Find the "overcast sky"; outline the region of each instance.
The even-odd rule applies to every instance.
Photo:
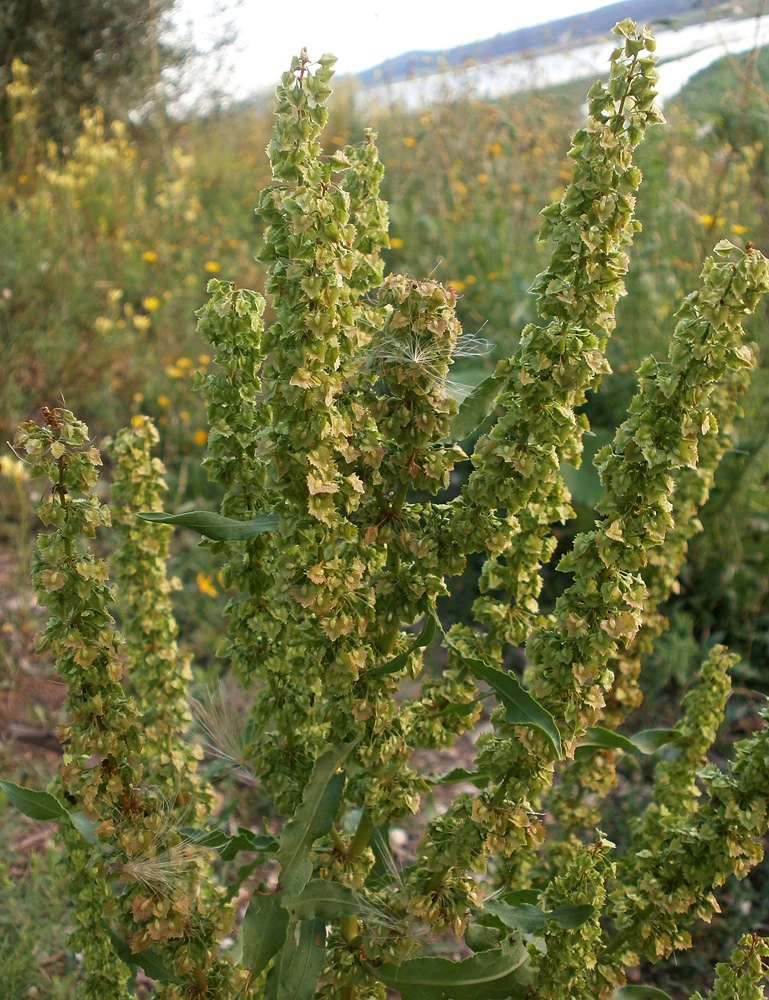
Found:
[[[416,49],[435,51],[488,38],[517,28],[539,24],[607,5],[597,0],[442,0],[283,0],[178,0],[176,20],[180,26],[191,28],[196,43],[203,48],[221,33],[224,23],[232,22],[238,39],[218,82],[220,90],[238,97],[275,84],[293,56],[305,45],[312,58],[330,50],[338,57],[337,73],[357,72],[374,66],[386,59]]]

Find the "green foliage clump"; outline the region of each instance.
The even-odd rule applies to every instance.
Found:
[[[24,422],[15,440],[35,475],[52,483],[38,510],[51,533],[41,536],[34,569],[37,592],[52,614],[44,639],[69,687],[65,761],[53,795],[2,785],[22,810],[60,818],[86,971],[79,996],[128,996],[129,967],[144,967],[165,997],[382,1000],[389,985],[406,1000],[622,1000],[628,967],[689,947],[691,926],[715,914],[714,888],[758,863],[767,826],[767,728],[738,743],[726,770],[706,763],[728,696],[729,655],[715,647],[687,698],[678,729],[627,735],[617,730],[638,700],[637,660],[663,626],[657,609],[672,587],[729,432],[753,357],[740,324],[769,289],[769,262],[756,250],[719,242],[679,312],[667,360],[646,359],[626,418],[595,460],[604,490],[594,527],[579,534],[558,567],[571,578],[550,615],[538,607],[542,567],[554,550],[550,527],[573,513],[559,466],[579,462],[587,420],[579,410],[608,368],[605,354],[627,266],[640,176],[633,150],[655,122],[653,37],[626,20],[617,26],[609,80],[590,89],[588,122],[572,143],[573,177],[563,196],[543,213],[551,260],[534,284],[540,322],[526,325],[518,349],[461,405],[452,394],[448,373],[462,342],[454,288],[382,271],[388,224],[374,135],[323,156],[333,57],[295,59],[278,89],[275,134],[268,148],[273,178],[260,199],[270,314],[262,296],[214,278],[199,318],[217,368],[197,376],[209,405],[208,474],[225,492],[220,512],[161,513],[162,469],[150,456],[153,426],[139,417],[111,446],[118,469],[112,501],[122,540],[114,562],[126,616],[125,643],[111,616],[107,567],[84,545],[111,516],[95,495],[97,456],[84,425],[65,409],[47,410],[45,426]],[[277,836],[216,826],[185,741],[187,664],[178,651],[165,565],[167,536],[151,522],[180,523],[199,531],[223,564],[229,626],[218,652],[254,699],[241,755],[284,819]],[[657,763],[652,798],[629,829],[630,846],[620,851],[601,830],[620,754],[651,753],[667,744],[675,756]],[[384,864],[389,826],[418,811],[433,784],[474,785],[424,823],[413,861],[398,875]],[[475,626],[442,627],[435,604],[474,552],[485,558]],[[414,764],[415,751],[446,749],[476,724],[484,698],[494,697],[490,731],[479,735],[474,769],[425,776]],[[714,997],[732,978],[749,996],[765,971],[763,942],[746,939],[717,975]],[[265,881],[252,892],[233,961],[218,946],[232,924],[231,902],[246,876],[263,864]],[[497,420],[475,440],[469,479],[452,500],[444,493],[467,442],[493,408]],[[211,878],[210,852],[229,860],[242,851],[251,857],[226,888]],[[439,673],[426,671],[422,651],[438,636],[448,663]],[[526,643],[524,676],[501,669],[507,648]],[[428,942],[454,936],[455,960],[432,954]]]

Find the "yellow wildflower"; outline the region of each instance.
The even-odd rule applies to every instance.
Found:
[[[133,396],[133,401],[139,405],[144,399],[144,394],[140,392],[136,392]]]
[[[198,356],[198,360],[201,365],[205,365],[209,364],[211,359],[208,354],[201,354]]]
[[[484,185],[488,183],[489,179],[488,174],[482,172],[478,173],[476,178],[479,184]]]
[[[454,289],[455,292],[459,294],[464,290],[465,286],[465,282],[458,280],[451,280],[447,282],[448,286]]]
[[[206,445],[208,437],[206,431],[201,429],[197,429],[193,435],[193,441],[196,445],[201,447]]]
[[[205,263],[204,267],[207,272],[211,273],[215,273],[220,270],[220,266],[218,262],[210,260]]]
[[[133,324],[136,329],[140,331],[145,331],[150,327],[151,323],[150,315],[137,315],[139,314],[133,316]]]
[[[164,407],[168,406],[169,402],[169,397],[162,394],[157,397],[157,403],[160,407]]]
[[[699,221],[702,225],[707,226],[712,226],[714,222],[713,216],[709,214],[701,214],[699,217]]]
[[[144,423],[144,418],[140,415],[134,415],[131,419],[131,426],[136,427],[142,427]]]
[[[189,418],[189,411],[183,409],[179,411],[179,419],[185,423]]]
[[[474,284],[477,280],[475,276],[471,274],[467,274],[464,279],[464,285],[470,285]]]
[[[158,260],[158,256],[155,252],[150,250],[151,251],[144,251],[141,255],[141,259],[146,262],[150,263],[154,263]]]
[[[187,369],[192,366],[192,362],[189,358],[185,357],[179,357],[175,363],[176,367],[183,369]]]
[[[142,306],[147,312],[151,313],[157,310],[161,304],[160,299],[156,296],[150,296],[142,299]]]
[[[174,378],[180,378],[183,374],[182,370],[173,365],[165,367],[165,372],[169,377]]]
[[[733,224],[731,227],[731,232],[736,235],[742,235],[747,231],[747,227],[743,225],[739,224]]]
[[[2,455],[0,458],[0,474],[18,486],[22,484],[27,478],[27,474],[23,462],[8,455]]]
[[[398,249],[403,247],[404,243],[403,239],[395,237],[390,239],[390,247],[394,249]]]
[[[486,145],[486,151],[490,156],[495,157],[499,156],[502,150],[501,146],[498,142],[494,142]]]
[[[218,592],[214,586],[212,581],[212,577],[206,575],[199,571],[196,577],[196,584],[199,592],[208,596],[213,597],[217,596]]]
[[[417,144],[417,140],[413,137],[407,136],[402,139],[402,144],[408,148],[414,148]]]

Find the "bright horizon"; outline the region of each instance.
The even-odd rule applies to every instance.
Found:
[[[237,32],[237,41],[217,75],[217,90],[236,99],[275,85],[293,57],[305,46],[313,59],[328,51],[337,56],[336,73],[357,73],[412,50],[440,51],[525,27],[531,27],[571,15],[592,11],[608,5],[597,0],[544,0],[534,5],[513,0],[477,0],[473,3],[430,0],[336,0],[327,6],[315,0],[294,0],[290,4],[266,3],[262,0],[224,0],[179,0],[174,21],[183,30],[189,30],[195,43],[205,50],[230,22]]]

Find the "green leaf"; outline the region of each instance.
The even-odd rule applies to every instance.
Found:
[[[609,1000],[672,1000],[669,994],[656,988],[643,986],[631,985],[627,985],[616,988]]]
[[[497,398],[504,385],[504,380],[494,375],[490,375],[478,384],[462,403],[452,421],[448,441],[453,442],[459,442],[470,436],[483,422],[493,409]]]
[[[63,819],[67,818],[87,843],[98,843],[94,832],[96,825],[85,817],[82,812],[77,811],[71,812],[54,796],[50,793],[26,788],[9,781],[0,780],[0,786],[6,794],[13,805],[30,818],[38,820]]]
[[[234,878],[227,883],[224,899],[227,902],[232,901],[238,894],[241,885],[254,871],[264,863],[264,858],[260,855],[253,861],[247,864],[239,866]]]
[[[174,515],[163,512],[142,512],[135,515],[147,521],[165,524],[180,525],[196,532],[210,539],[218,541],[237,541],[251,538],[263,532],[276,530],[278,525],[278,516],[273,514],[263,514],[249,521],[239,521],[211,511],[199,510]]]
[[[149,978],[159,982],[177,984],[181,982],[176,975],[172,968],[167,965],[162,958],[151,949],[146,949],[138,953],[134,953],[127,942],[109,929],[108,933],[115,953],[125,964],[132,968],[141,968]]]
[[[489,777],[488,773],[481,771],[470,771],[461,767],[456,767],[444,774],[436,774],[427,776],[427,780],[434,785],[448,785],[463,782],[468,782],[473,784],[479,788],[485,788],[489,782]]]
[[[653,754],[663,746],[674,742],[680,734],[676,729],[650,729],[639,732],[630,738],[636,749],[645,754]]]
[[[481,913],[488,913],[499,919],[507,927],[520,930],[524,933],[533,934],[542,929],[550,920],[562,927],[572,929],[579,927],[593,915],[594,907],[590,905],[566,905],[557,907],[551,911],[544,911],[528,902],[513,906],[501,900],[490,900],[485,904]]]
[[[505,719],[511,724],[527,726],[537,729],[546,738],[559,760],[563,757],[560,733],[553,717],[541,704],[523,688],[513,674],[492,667],[479,659],[462,657],[462,661],[476,679],[485,681],[501,699],[506,709]]]
[[[219,830],[202,831],[184,827],[180,832],[189,840],[201,847],[207,847],[217,851],[224,861],[232,860],[240,851],[264,853],[274,853],[278,847],[278,841],[270,835],[258,835],[247,829],[239,827],[236,835],[230,836]]]
[[[517,1000],[524,997],[531,975],[528,952],[521,942],[508,939],[500,948],[481,952],[461,962],[455,962],[438,958],[419,958],[407,961],[398,966],[388,963],[370,971],[385,984],[400,992],[402,1000]]]
[[[605,494],[598,471],[593,462],[596,453],[604,446],[613,442],[615,430],[607,428],[593,427],[583,438],[583,446],[582,460],[578,469],[564,462],[560,468],[560,473],[574,501],[588,508],[594,508]]]
[[[45,820],[65,818],[70,819],[69,811],[51,793],[25,788],[9,781],[0,780],[0,786],[6,794],[11,803],[25,815],[36,820]]]
[[[99,842],[94,832],[98,824],[94,823],[86,818],[82,812],[77,811],[69,813],[70,820],[75,829],[79,832],[85,841],[94,844]]]
[[[677,735],[676,729],[652,729],[643,731],[633,736],[629,737],[598,726],[589,728],[578,744],[575,753],[575,760],[587,760],[600,750],[609,749],[619,749],[629,752],[640,752],[646,754],[652,754],[665,745],[674,741]]]
[[[280,892],[266,895],[255,891],[249,903],[243,922],[242,932],[243,946],[243,966],[250,971],[246,990],[283,946],[286,940],[290,918],[287,910],[280,903]]]
[[[313,868],[311,853],[312,844],[330,830],[339,808],[344,786],[344,777],[338,770],[358,741],[330,749],[316,761],[311,778],[304,790],[302,801],[292,817],[283,828],[278,859],[282,866],[281,885],[287,896],[297,897],[311,877]]]
[[[357,915],[361,909],[360,903],[351,889],[337,882],[332,882],[325,879],[311,879],[299,895],[286,901],[285,905],[293,917],[303,920],[310,918],[320,918],[329,921],[341,915]]]
[[[416,649],[427,647],[432,641],[436,633],[437,623],[434,614],[430,613],[424,626],[409,649],[383,664],[373,668],[366,676],[377,677],[396,672],[406,667],[409,657]]]
[[[304,921],[292,927],[293,933],[289,934],[288,939],[276,958],[275,962],[267,977],[265,992],[266,1000],[313,1000],[319,978],[325,963],[325,923],[322,919]]]
[[[536,905],[540,896],[540,891],[533,889],[522,889],[518,890],[512,890],[503,894],[500,898],[505,902],[512,906],[516,906],[525,903]]]

